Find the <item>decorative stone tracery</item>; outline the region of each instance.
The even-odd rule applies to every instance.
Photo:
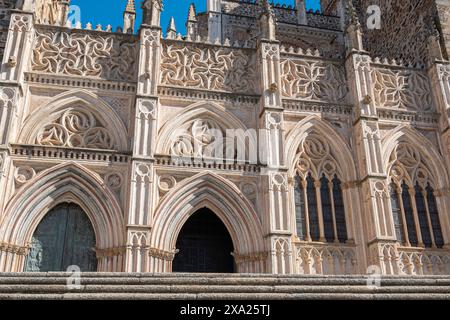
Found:
[[[255,55],[250,51],[245,51],[238,49],[232,49],[217,47],[195,47],[169,42],[164,42],[162,46],[161,75],[161,84],[172,86],[179,86],[211,90],[236,92],[252,94],[257,92],[255,77]]]
[[[76,107],[72,107],[64,112],[61,116],[51,123],[46,125],[39,130],[36,139],[36,144],[43,145],[81,148],[104,149],[116,149],[117,145],[107,130],[95,116],[90,112],[86,110],[80,110]]]
[[[123,39],[118,36],[104,36],[74,32],[56,31],[43,29],[36,31],[36,40],[32,60],[32,71],[39,72],[75,76],[97,77],[110,80],[135,81],[136,73],[136,68],[137,52],[135,43],[129,39]]]

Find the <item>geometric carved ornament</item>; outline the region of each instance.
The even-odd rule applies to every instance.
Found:
[[[117,145],[107,130],[95,117],[92,113],[86,110],[80,110],[80,108],[70,108],[54,121],[46,125],[39,130],[36,139],[36,143],[40,145],[53,146],[98,149],[106,149],[110,150],[117,149]]]

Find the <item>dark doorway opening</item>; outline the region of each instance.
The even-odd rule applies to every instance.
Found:
[[[234,273],[234,260],[231,254],[233,251],[233,245],[232,240],[225,226],[222,222],[211,210],[204,208],[193,214],[184,225],[178,237],[176,247],[179,251],[175,256],[173,263],[173,272],[207,273]]]
[[[82,209],[82,208],[75,204],[64,203],[55,207],[49,211],[39,224],[32,238],[30,250],[25,262],[24,271],[29,272],[67,271],[68,267],[74,265],[78,266],[82,272],[97,271],[97,262],[94,250],[96,243],[94,230],[88,217]]]

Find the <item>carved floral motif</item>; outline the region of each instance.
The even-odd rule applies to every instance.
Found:
[[[161,78],[161,84],[211,90],[224,91],[247,93],[255,93],[256,89],[255,58],[241,50],[211,47],[191,47],[184,44],[182,45],[164,43],[162,47]]]
[[[347,95],[347,89],[345,75],[343,68],[334,64],[321,61],[312,61],[296,59],[288,59],[284,58],[281,62],[282,93],[285,97],[297,99],[316,100],[322,100],[332,102],[344,102]]]
[[[430,111],[432,107],[431,95],[431,91],[427,76],[421,72],[408,70],[373,69],[372,78],[374,84],[375,102],[380,107],[409,110],[426,111]]]

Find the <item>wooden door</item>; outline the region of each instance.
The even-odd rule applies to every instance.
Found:
[[[186,223],[183,227],[177,240],[176,248],[180,250],[176,255],[173,262],[173,272],[187,272],[210,273],[230,273],[234,272],[234,260],[231,254],[233,251],[233,244],[230,236],[225,226],[219,218],[211,211],[207,209],[202,209],[194,214]]]
[[[95,234],[89,218],[78,205],[65,203],[57,206],[51,210],[44,218],[38,226],[33,236],[31,244],[31,248],[25,263],[25,271],[32,272],[40,271],[44,272],[51,271],[66,271],[69,266],[74,265],[79,266],[82,272],[96,271],[97,267],[96,255],[93,249],[95,246]]]

